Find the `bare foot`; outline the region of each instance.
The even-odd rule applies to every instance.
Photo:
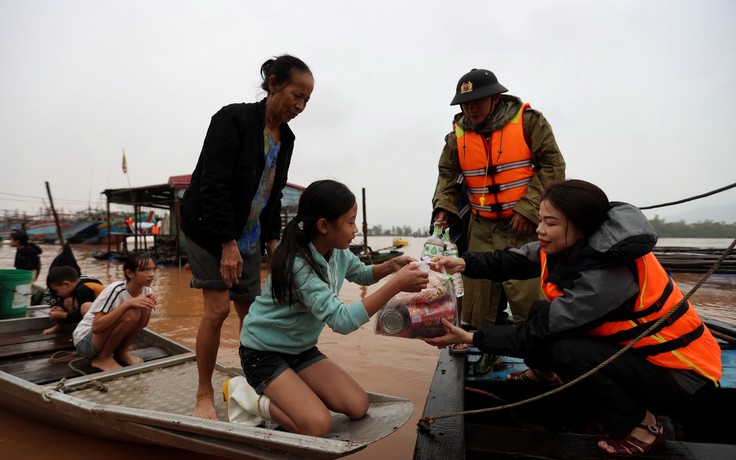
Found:
[[[61,326],[58,324],[55,325],[49,328],[43,330],[43,334],[51,334],[56,332],[61,329]]]
[[[144,361],[143,359],[131,353],[127,352],[123,353],[118,354],[118,356],[122,361],[128,365],[133,365],[143,363]]]
[[[217,415],[214,405],[214,400],[212,395],[211,395],[199,398],[198,397],[194,407],[192,415],[196,417],[219,421],[220,419]]]
[[[97,357],[90,362],[92,366],[103,371],[107,371],[122,368],[122,367],[113,357],[109,357],[105,358]]]

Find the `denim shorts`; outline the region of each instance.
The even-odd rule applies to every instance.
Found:
[[[190,283],[191,288],[218,290],[229,290],[230,300],[246,303],[250,303],[261,293],[261,269],[262,257],[260,253],[243,257],[243,266],[238,284],[229,289],[222,277],[220,269],[221,261],[189,238],[186,238],[187,249],[189,257],[188,261],[191,269],[192,277]]]
[[[247,348],[241,345],[239,349],[239,353],[244,374],[248,382],[255,390],[259,394],[263,394],[264,389],[282,373],[286,370],[290,368],[297,372],[303,370],[319,361],[327,358],[316,346],[296,355],[267,351],[263,351]]]
[[[92,343],[93,333],[91,330],[86,336],[75,345],[76,350],[77,354],[86,359],[91,360],[100,355],[94,348]]]

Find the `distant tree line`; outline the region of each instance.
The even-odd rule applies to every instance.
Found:
[[[708,220],[700,222],[689,224],[683,220],[675,222],[668,222],[656,216],[649,221],[656,231],[659,237],[666,238],[736,238],[736,222],[729,224]]]
[[[708,220],[689,224],[682,220],[674,222],[667,222],[656,215],[655,218],[649,221],[656,231],[659,237],[664,238],[736,238],[736,222],[730,224]],[[368,236],[397,236],[426,237],[429,233],[428,227],[394,226],[385,228],[381,225],[374,225],[368,231]]]
[[[382,225],[375,225],[368,229],[368,236],[411,236],[416,237],[428,235],[428,227],[420,228],[418,227],[414,229],[410,226],[393,226],[389,228],[388,227],[384,229]]]

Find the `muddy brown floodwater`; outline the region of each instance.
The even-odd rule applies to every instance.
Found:
[[[415,406],[413,417],[394,434],[347,458],[351,460],[364,460],[380,458],[384,460],[403,460],[411,458],[416,436],[416,424],[421,415],[438,357],[439,351],[418,340],[375,336],[372,321],[355,332],[346,336],[336,334],[326,327],[320,338],[319,348],[332,359],[338,363],[369,391],[409,398]],[[219,458],[170,448],[100,439],[30,421],[20,416],[0,411],[0,451],[3,459],[64,460],[122,460],[156,458],[160,460],[194,460]],[[201,314],[201,292],[189,288],[190,272],[176,267],[160,267],[153,287],[162,303],[150,321],[149,328],[194,349],[196,333]],[[736,275],[717,276],[705,283],[691,299],[702,314],[736,323]],[[96,246],[76,245],[74,251],[83,272],[106,283],[123,278],[120,263],[95,260],[90,254],[102,248]],[[239,325],[234,311],[225,323],[218,360],[226,365],[238,366]],[[373,291],[375,287],[364,288],[347,282],[339,295],[347,302],[358,300]],[[41,280],[45,279],[48,266],[58,252],[58,246],[43,245]],[[0,246],[0,268],[12,268],[15,250],[6,243]],[[685,293],[700,280],[701,274],[677,274],[675,277]],[[408,238],[409,243],[404,252],[418,258],[424,238]],[[391,237],[376,237],[369,242],[374,249],[391,246]]]

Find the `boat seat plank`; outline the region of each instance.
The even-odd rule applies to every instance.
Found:
[[[14,344],[0,345],[0,359],[5,359],[32,354],[46,353],[74,348],[71,337],[67,336],[58,336],[43,339],[18,343]]]
[[[70,363],[71,359],[56,361],[51,361],[51,355],[44,355],[46,356],[15,362],[9,362],[0,364],[0,371],[6,372],[19,378],[27,380],[36,384],[44,384],[61,380],[63,378],[70,378],[79,377],[81,374],[70,367]],[[134,353],[145,361],[149,361],[165,357],[170,356],[169,352],[163,348],[155,346],[134,350]],[[85,374],[92,374],[100,371],[91,366],[90,361],[82,358],[76,357],[72,365]]]
[[[29,343],[37,341],[42,341],[52,339],[64,339],[71,340],[72,334],[72,329],[63,329],[50,334],[44,334],[39,330],[9,332],[0,334],[0,347],[8,345],[23,343]]]

